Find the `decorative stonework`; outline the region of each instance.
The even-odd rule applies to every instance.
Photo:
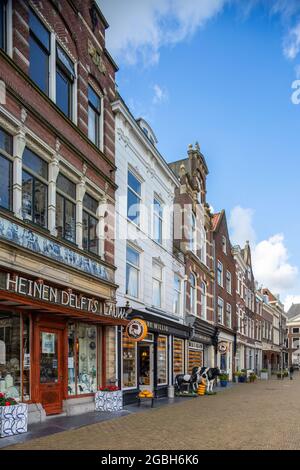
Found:
[[[26,433],[28,425],[28,404],[16,404],[18,405],[4,406],[0,406],[0,436],[1,438],[19,434]]]
[[[118,391],[111,392],[103,391],[99,391],[95,393],[95,410],[98,411],[121,411],[123,408],[123,404],[122,391],[120,390]]]
[[[0,240],[2,239],[13,243],[19,246],[58,262],[60,262],[66,265],[101,279],[113,282],[113,271],[105,266],[94,260],[60,244],[41,235],[36,233],[30,228],[26,228],[16,223],[14,223],[0,216]]]

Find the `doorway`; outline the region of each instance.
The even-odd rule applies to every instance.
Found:
[[[58,414],[62,412],[63,388],[63,348],[62,339],[63,335],[61,330],[53,328],[41,327],[39,333],[39,401],[43,406],[47,415]]]
[[[145,342],[141,342],[139,346],[139,386],[140,390],[146,390],[153,391],[153,344],[149,342],[149,343]]]

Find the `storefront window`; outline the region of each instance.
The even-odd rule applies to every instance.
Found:
[[[21,352],[21,344],[20,340],[21,336],[20,319],[20,315],[7,312],[0,312],[0,393],[3,393],[10,397],[17,399],[21,399],[21,366],[20,362]]]
[[[116,360],[116,331],[115,327],[106,327],[105,333],[106,337],[106,384],[110,384],[115,385],[117,381]]]
[[[27,316],[23,316],[23,394],[23,400],[26,401],[30,400],[30,320]]]
[[[68,395],[75,395],[76,393],[75,370],[75,350],[76,342],[75,325],[73,324],[69,325],[68,332]]]
[[[167,337],[163,336],[158,336],[157,351],[157,379],[158,385],[168,384],[167,383]]]
[[[173,345],[173,365],[174,377],[178,374],[184,373],[184,342],[182,339],[178,339],[174,338]]]
[[[77,393],[80,394],[96,393],[97,385],[97,328],[94,326],[79,324],[78,328],[78,332],[76,345],[78,370],[77,371]]]
[[[137,369],[136,358],[136,343],[129,340],[123,332],[123,388],[133,388],[137,386],[136,367]]]
[[[203,365],[203,349],[202,344],[194,342],[190,342],[188,350],[188,373],[192,372],[193,367],[202,367]]]

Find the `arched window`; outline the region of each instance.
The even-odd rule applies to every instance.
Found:
[[[200,238],[201,236],[200,243],[200,253],[199,253],[201,261],[205,264],[206,264],[206,231],[204,227],[203,227],[200,232]]]
[[[193,212],[191,215],[191,223],[190,242],[190,250],[194,253],[198,252],[197,251],[197,241],[196,222],[196,218]]]
[[[207,305],[206,290],[206,286],[205,282],[202,282],[200,286],[201,296],[201,318],[205,319],[206,321],[207,314],[206,316]]]
[[[198,314],[197,313],[197,308],[196,287],[196,278],[194,274],[192,273],[191,272],[189,280],[190,282],[190,313],[194,315]]]

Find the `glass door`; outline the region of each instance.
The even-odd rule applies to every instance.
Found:
[[[47,328],[42,328],[40,331],[40,352],[39,359],[40,395],[40,400],[47,414],[56,414],[62,412],[63,382],[62,367],[62,332],[59,330]]]
[[[153,343],[146,343],[141,342],[138,349],[139,351],[139,385],[140,390],[146,390],[153,391]]]

